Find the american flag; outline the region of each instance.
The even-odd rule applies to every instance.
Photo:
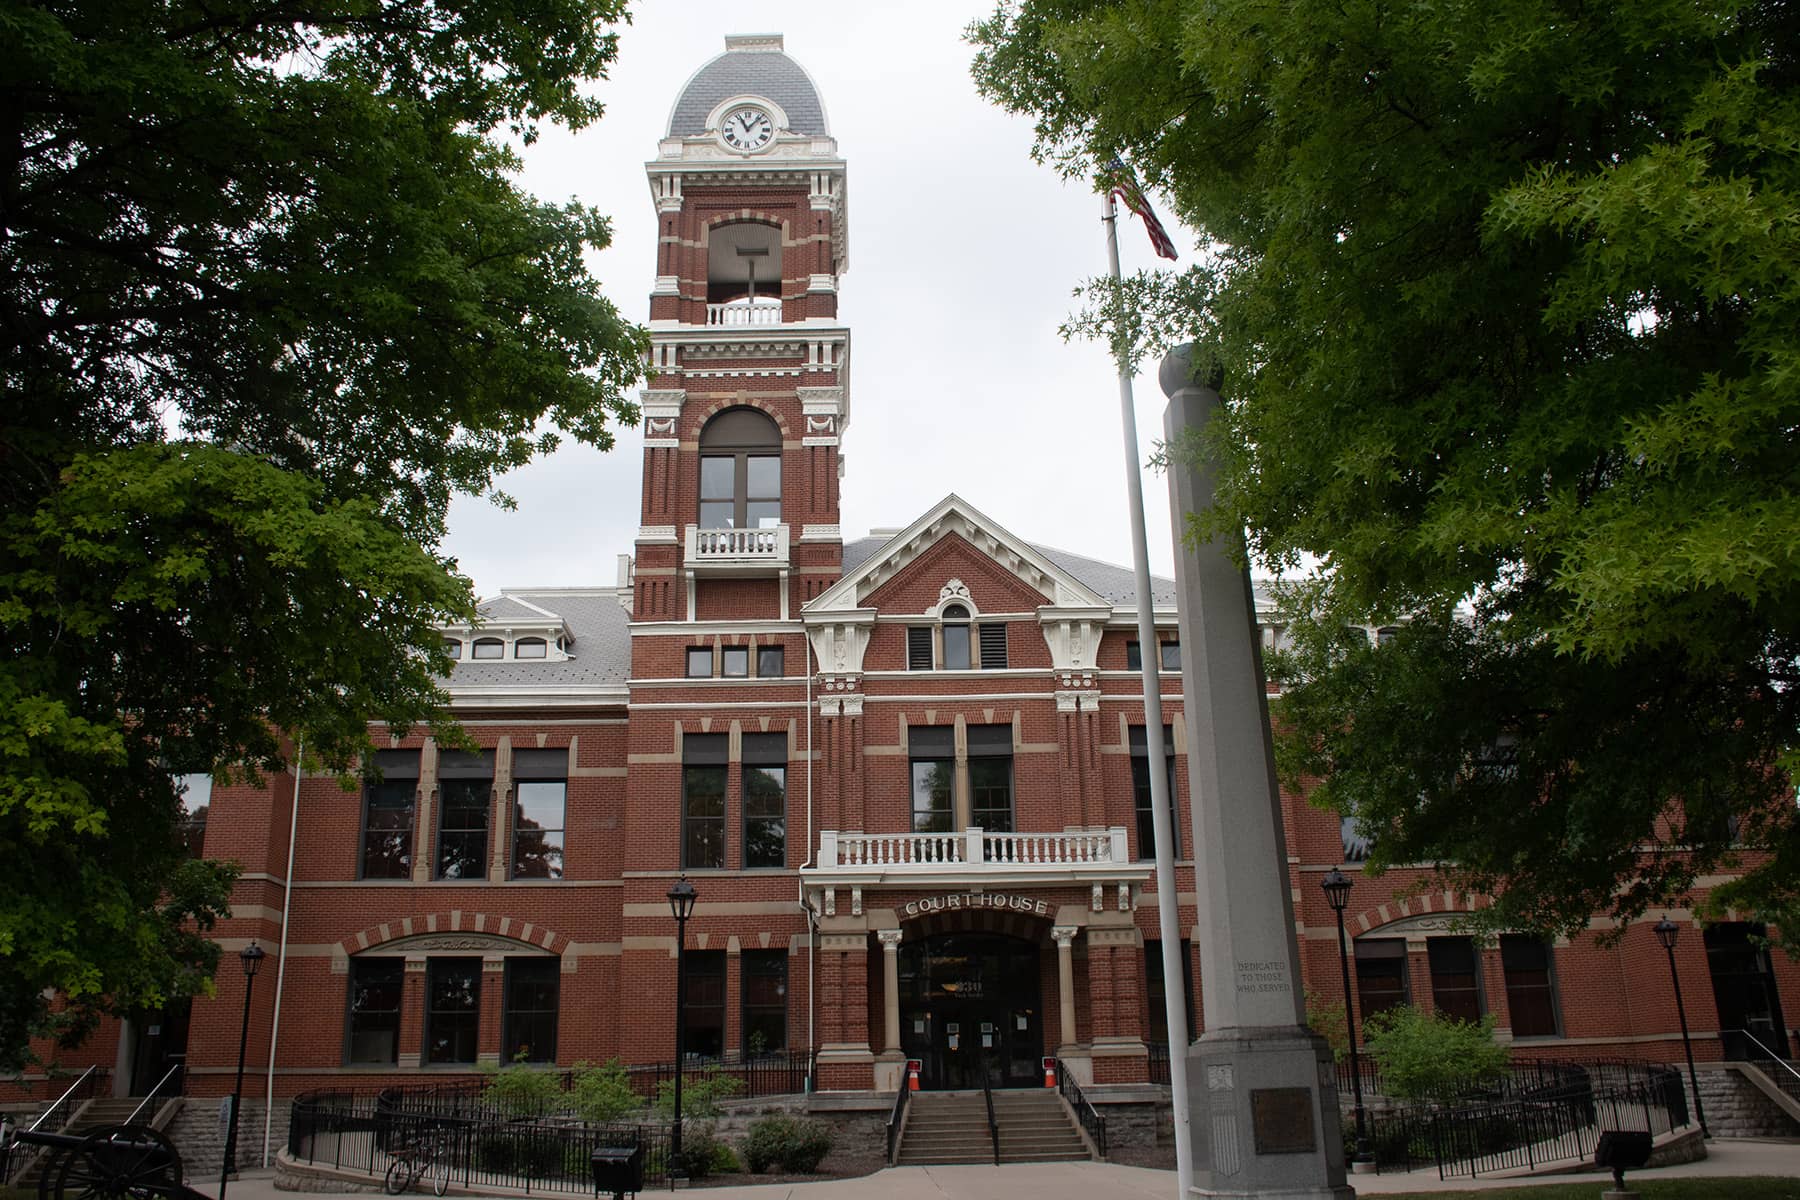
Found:
[[[1171,260],[1178,260],[1178,254],[1172,241],[1154,212],[1132,173],[1122,160],[1115,156],[1107,164],[1104,177],[1109,184],[1111,193],[1124,203],[1126,207],[1144,222],[1154,249],[1159,256]]]

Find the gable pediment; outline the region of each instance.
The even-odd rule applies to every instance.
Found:
[[[886,607],[881,601],[890,600],[904,612],[907,600],[901,598],[909,580],[932,593],[925,605],[914,606],[922,612],[950,575],[966,580],[981,609],[1017,611],[1046,605],[1088,607],[1103,605],[1104,600],[1073,576],[953,493],[887,542],[868,559],[805,606],[807,617],[850,610]],[[992,604],[979,594],[981,588],[991,589],[996,599]]]

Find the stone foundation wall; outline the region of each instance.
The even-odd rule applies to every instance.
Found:
[[[1800,1125],[1757,1087],[1735,1069],[1715,1067],[1698,1073],[1698,1081],[1708,1129],[1715,1137],[1800,1137]]]
[[[224,1137],[218,1098],[188,1098],[164,1130],[181,1154],[184,1174],[189,1182],[210,1179],[216,1184],[222,1163]],[[245,1099],[239,1123],[237,1161],[240,1168],[246,1170],[260,1167],[264,1132],[264,1106],[261,1099]],[[270,1166],[276,1154],[286,1146],[291,1106],[290,1101],[277,1097],[270,1141]]]

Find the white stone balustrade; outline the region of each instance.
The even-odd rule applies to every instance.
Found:
[[[741,299],[724,303],[707,305],[707,325],[712,326],[748,326],[779,325],[782,321],[782,302],[778,299],[759,299],[752,301]]]
[[[1073,875],[1099,868],[1131,867],[1126,829],[1033,833],[989,832],[975,826],[962,832],[875,834],[822,830],[817,870],[824,872],[903,872],[914,870],[936,873],[950,867],[968,870],[1017,868],[1060,870]]]
[[[790,562],[790,527],[783,524],[771,527],[744,529],[702,529],[690,524],[685,529],[685,565],[690,568],[785,568]]]

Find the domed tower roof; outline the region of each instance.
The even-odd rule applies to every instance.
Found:
[[[727,36],[726,51],[701,67],[680,92],[672,110],[666,137],[688,137],[705,133],[707,118],[720,103],[738,96],[758,96],[774,102],[786,113],[789,128],[797,134],[829,134],[825,112],[816,87],[804,69],[783,52],[783,36],[776,34]]]

